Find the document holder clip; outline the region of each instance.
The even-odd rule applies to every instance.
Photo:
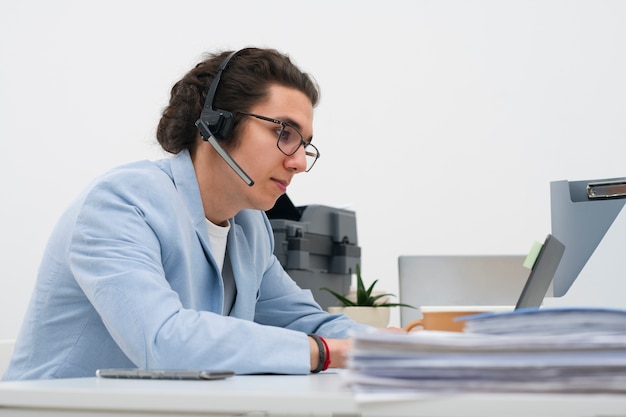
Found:
[[[617,180],[615,181],[609,181],[588,183],[586,188],[587,192],[588,199],[599,199],[622,198],[626,198],[626,180]]]

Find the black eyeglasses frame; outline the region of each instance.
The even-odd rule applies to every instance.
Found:
[[[316,146],[310,141],[306,142],[303,137],[302,133],[291,123],[268,117],[244,111],[238,111],[237,114],[257,118],[257,119],[277,124],[281,126],[281,130],[278,135],[276,144],[278,149],[285,155],[290,156],[294,155],[300,148],[302,146],[304,147],[306,156],[314,158],[312,163],[305,171],[306,173],[310,171],[320,157],[320,153]],[[290,153],[285,152],[280,146],[280,140],[283,130],[288,126],[293,129],[300,136],[300,142],[296,148]],[[314,148],[314,153],[307,149],[310,147]]]

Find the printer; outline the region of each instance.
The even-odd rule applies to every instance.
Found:
[[[331,293],[320,289],[325,287],[345,296],[350,290],[352,276],[356,271],[356,265],[360,263],[361,249],[357,244],[356,216],[353,211],[320,205],[312,205],[296,207],[284,193],[277,201],[274,207],[266,212],[272,226],[275,242],[274,254],[288,274],[300,287],[311,291],[316,302],[325,310],[330,306],[337,306],[337,300]]]

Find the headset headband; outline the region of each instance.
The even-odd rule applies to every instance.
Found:
[[[234,122],[234,116],[232,112],[213,108],[213,104],[223,71],[226,69],[229,63],[241,50],[232,53],[222,62],[218,68],[216,75],[210,86],[204,106],[199,119],[195,123],[203,139],[211,144],[211,145],[225,161],[248,186],[254,185],[254,182],[229,154],[219,142],[225,140],[230,134],[233,128]]]
[[[229,111],[213,108],[216,93],[221,80],[222,74],[226,69],[230,62],[241,50],[231,53],[219,66],[215,77],[212,82],[209,88],[203,109],[201,113],[200,118],[196,123],[204,139],[207,140],[209,135],[215,137],[216,140],[221,141],[225,140],[230,134],[233,128],[234,122],[234,115]]]

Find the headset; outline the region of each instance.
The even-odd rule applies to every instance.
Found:
[[[231,53],[219,66],[216,74],[209,88],[204,106],[199,119],[195,123],[203,139],[211,144],[212,146],[224,160],[248,186],[254,185],[254,181],[250,177],[233,159],[219,142],[224,140],[231,134],[234,124],[234,116],[232,112],[213,107],[216,94],[223,73],[227,68],[232,59],[240,53],[243,49]]]

